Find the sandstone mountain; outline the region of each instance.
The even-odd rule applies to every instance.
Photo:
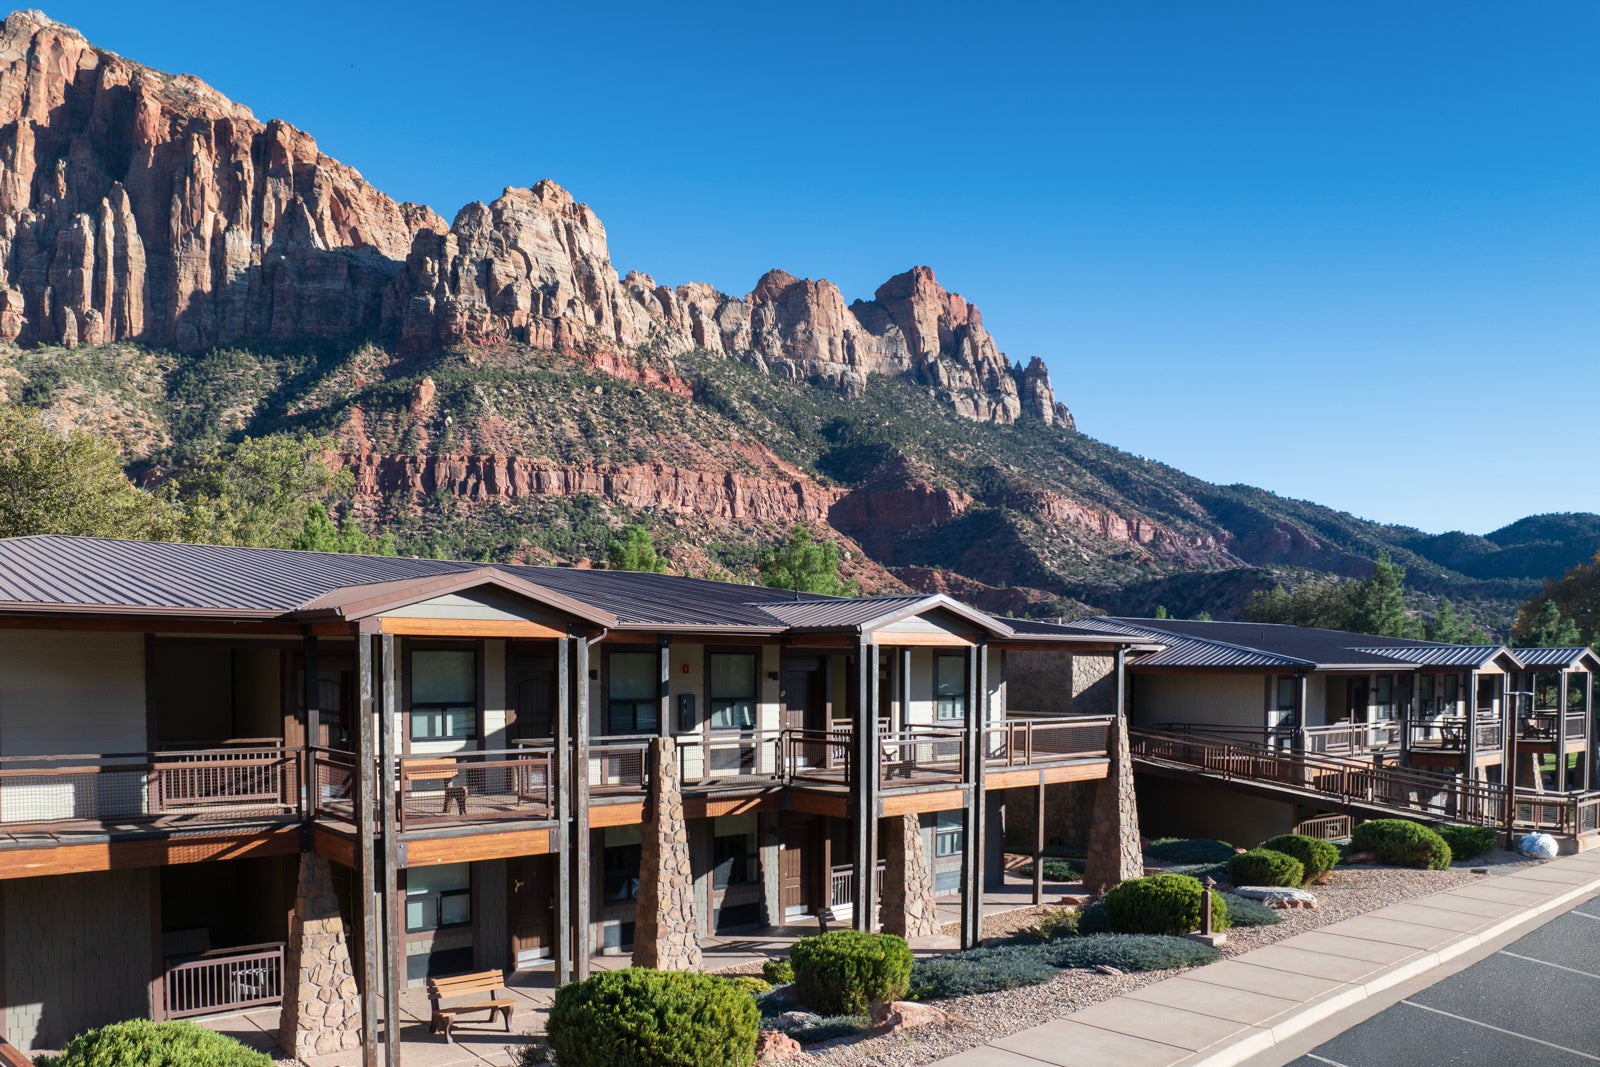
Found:
[[[191,76],[164,74],[92,46],[78,33],[36,12],[13,13],[0,30],[0,400],[28,402],[120,439],[141,477],[156,478],[210,442],[300,429],[336,435],[354,479],[353,512],[396,533],[408,551],[581,561],[599,556],[620,523],[647,523],[678,569],[750,577],[758,550],[797,521],[845,542],[849,569],[870,590],[947,589],[998,611],[1054,616],[1098,609],[1229,612],[1282,569],[1359,576],[1384,549],[1409,567],[1420,595],[1473,598],[1484,621],[1503,621],[1511,604],[1600,534],[1561,518],[1508,527],[1500,541],[1382,526],[1243,486],[1214,486],[1080,435],[1039,358],[1022,365],[1001,352],[977,308],[916,266],[850,303],[834,284],[769,270],[743,297],[614,270],[599,217],[550,180],[462,208],[449,223],[425,206],[393,201],[282,120],[263,121]]]

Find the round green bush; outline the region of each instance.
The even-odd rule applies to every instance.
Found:
[[[1300,861],[1304,869],[1304,884],[1309,884],[1333,867],[1340,859],[1338,847],[1327,841],[1293,833],[1276,836],[1264,842],[1260,848],[1277,852],[1290,856]]]
[[[794,974],[795,994],[805,1009],[824,1016],[865,1015],[874,1001],[888,1001],[901,998],[908,987],[913,957],[904,939],[891,934],[872,934],[851,930],[840,930],[798,940],[792,947],[789,958]]]
[[[771,992],[773,988],[772,984],[763,978],[753,975],[733,975],[724,977],[730,982],[758,1000]]]
[[[787,958],[767,959],[762,966],[762,977],[773,986],[786,985],[794,982],[794,974],[792,966]]]
[[[1200,929],[1204,888],[1198,880],[1184,875],[1159,874],[1122,882],[1104,894],[1105,915],[1111,931],[1118,933],[1184,935]],[[1227,905],[1220,893],[1212,893],[1212,927],[1214,931],[1225,930],[1229,925]]]
[[[1432,828],[1449,846],[1454,861],[1470,860],[1493,851],[1497,845],[1498,831],[1493,827],[1441,825]]]
[[[72,1038],[60,1055],[47,1059],[51,1067],[179,1067],[273,1067],[270,1057],[250,1049],[234,1039],[186,1021],[153,1022],[139,1018],[86,1031]]]
[[[738,984],[721,977],[692,972],[662,972],[641,967],[596,974],[583,982],[565,985],[557,991],[547,1025],[548,1041],[562,1067],[611,1067],[624,1063],[640,1067],[749,1067],[753,1065],[760,1017],[754,998]]]
[[[1235,856],[1228,864],[1229,880],[1236,886],[1284,886],[1297,887],[1303,884],[1307,872],[1301,861],[1290,855],[1262,847]]]
[[[1352,837],[1352,849],[1359,852],[1372,852],[1380,864],[1428,869],[1446,869],[1452,860],[1451,846],[1436,832],[1416,822],[1402,819],[1378,819],[1363,823],[1356,827]]]

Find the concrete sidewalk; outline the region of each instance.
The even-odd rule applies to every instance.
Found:
[[[1444,892],[1399,903],[1194,970],[940,1061],[933,1067],[1104,1067],[1229,1067],[1264,1052],[1317,1023],[1537,920],[1600,889],[1599,850],[1565,857],[1507,875],[1486,877]]]

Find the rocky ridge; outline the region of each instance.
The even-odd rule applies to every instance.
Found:
[[[930,269],[920,266],[886,281],[870,300],[847,304],[835,284],[771,271],[745,296],[729,296],[698,282],[671,288],[638,271],[620,278],[610,260],[604,227],[593,211],[549,180],[462,208],[449,225],[426,206],[392,201],[348,167],[322,154],[311,136],[277,119],[264,123],[196,78],[153,71],[88,43],[79,32],[32,10],[8,15],[0,29],[0,339],[22,343],[97,344],[130,340],[189,351],[260,342],[395,335],[411,351],[499,339],[591,354],[600,366],[646,346],[666,356],[695,347],[764,367],[775,375],[859,391],[869,374],[906,375],[968,418],[1007,423],[1025,418],[1073,427],[1041,360],[1015,366],[1000,352],[975,306],[939,285]]]

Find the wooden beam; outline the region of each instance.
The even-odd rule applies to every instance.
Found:
[[[571,750],[572,730],[570,712],[572,687],[571,640],[565,637],[557,642],[557,694],[555,708],[555,751],[553,755],[556,791],[556,815],[558,826],[551,836],[551,846],[557,854],[555,904],[555,961],[554,984],[559,988],[571,979],[573,942],[572,919],[572,899],[569,890],[572,874],[572,791],[574,767]]]
[[[278,855],[299,854],[300,827],[296,825],[262,830],[225,833],[212,837],[156,837],[75,845],[42,840],[37,848],[9,849],[0,854],[0,880],[30,877],[176,865]]]
[[[591,806],[589,810],[589,828],[594,829],[621,826],[640,825],[643,821],[643,801],[638,802],[606,803]]]
[[[574,876],[570,888],[573,900],[574,932],[574,980],[582,981],[589,976],[591,949],[590,925],[591,909],[590,873],[591,847],[590,800],[588,783],[589,763],[589,701],[591,689],[589,674],[589,642],[587,636],[578,636],[574,642],[575,664],[574,668],[573,741],[575,760],[573,773],[574,807],[571,849],[574,865]],[[642,823],[642,803],[639,818]]]
[[[690,818],[709,818],[780,810],[777,795],[769,793],[758,796],[746,796],[688,797],[683,800],[685,817]]]
[[[1046,794],[1045,784],[1042,777],[1036,787],[1035,836],[1034,861],[1032,902],[1036,907],[1043,904],[1043,868],[1045,840]]]
[[[893,817],[931,812],[961,810],[969,804],[967,791],[957,784],[949,788],[916,792],[890,794],[883,797],[879,803],[881,817]]]
[[[785,797],[786,810],[801,814],[809,814],[841,818],[849,817],[850,799],[842,793],[827,794],[803,790],[789,790]]]
[[[379,621],[380,632],[387,635],[505,639],[548,639],[565,637],[565,631],[551,625],[522,620],[489,620],[442,618],[382,617]]]
[[[377,1035],[379,1020],[378,992],[382,984],[378,943],[381,934],[382,918],[377,893],[374,846],[376,787],[374,773],[376,757],[374,731],[374,670],[372,638],[362,635],[357,638],[357,665],[359,696],[357,712],[357,851],[358,889],[355,905],[361,920],[362,950],[361,996],[362,1008],[362,1067],[379,1067],[381,1059]]]
[[[1053,766],[991,770],[985,773],[985,789],[989,791],[1028,787],[1042,782],[1049,784],[1100,780],[1108,776],[1109,759],[1091,761]]]
[[[963,777],[972,787],[966,798],[966,808],[963,820],[963,839],[961,913],[961,944],[964,949],[976,947],[981,939],[983,888],[982,872],[984,847],[984,728],[987,718],[986,646],[979,644],[969,648],[967,655],[967,697],[963,727],[966,739],[966,764]]]
[[[379,638],[381,650],[382,687],[378,725],[379,755],[378,785],[379,847],[381,858],[381,877],[378,882],[380,910],[383,920],[379,942],[379,966],[384,1009],[383,1056],[385,1067],[399,1067],[400,1027],[399,982],[395,946],[403,943],[405,932],[398,900],[395,802],[397,794],[395,736],[395,722],[400,713],[400,678],[398,641],[392,633],[385,633]]]
[[[556,851],[556,830],[545,828],[516,831],[493,830],[486,827],[484,833],[445,837],[408,839],[405,843],[405,868],[412,869],[449,863],[474,862],[524,856],[546,855]]]
[[[972,648],[978,643],[975,639],[957,634],[941,633],[910,633],[875,631],[874,637],[877,644],[884,647]]]
[[[354,841],[351,837],[335,833],[319,826],[313,832],[313,848],[317,854],[353,870],[356,864],[355,847]]]
[[[852,736],[854,761],[851,786],[854,815],[853,869],[854,885],[853,917],[855,930],[872,931],[876,929],[877,805],[877,789],[880,771],[878,747],[877,710],[877,648],[868,637],[862,637],[857,647],[857,716]]]

